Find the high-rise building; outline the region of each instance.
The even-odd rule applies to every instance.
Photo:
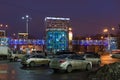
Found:
[[[48,52],[52,52],[55,53],[56,51],[67,50],[68,50],[69,46],[69,40],[68,37],[69,39],[68,35],[69,37],[68,31],[69,33],[69,27],[71,27],[70,24],[70,18],[65,18],[51,17],[46,17],[45,19],[46,33],[46,49]]]

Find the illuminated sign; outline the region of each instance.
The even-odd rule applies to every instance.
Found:
[[[27,39],[28,37],[28,33],[18,33],[18,37],[22,39]]]
[[[64,18],[52,17],[47,17],[46,16],[45,21],[48,19],[57,20],[70,20],[70,18]]]
[[[22,45],[27,44],[33,44],[40,45],[44,45],[44,40],[33,40],[27,39],[29,40],[21,39],[11,39],[9,42],[9,44],[24,44]]]

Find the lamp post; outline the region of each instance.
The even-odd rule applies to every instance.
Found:
[[[108,28],[103,29],[103,32],[106,33],[107,33],[108,37],[108,50],[111,54],[111,41],[110,30],[115,31],[114,30],[116,29],[113,27],[109,30]]]
[[[21,18],[26,20],[26,32],[28,35],[29,31],[29,22],[32,18],[28,15],[27,15],[24,17]]]

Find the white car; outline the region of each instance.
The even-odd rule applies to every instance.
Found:
[[[87,54],[89,53],[86,53],[82,54],[85,59],[86,60],[91,61],[93,65],[97,65],[100,66],[101,64],[100,55],[96,54],[98,53],[92,54],[94,53]]]
[[[16,52],[18,53],[11,53],[10,57],[9,58],[10,61],[17,61],[23,57],[24,56],[26,55],[24,53],[20,53]]]
[[[45,56],[38,54],[33,54],[31,55],[26,55],[22,58],[21,63],[23,66],[33,67],[37,65],[48,65],[50,61],[50,59],[45,57]]]
[[[114,58],[120,59],[120,53],[114,53],[110,54],[111,57]]]
[[[92,68],[92,62],[88,61],[87,61],[81,56],[77,54],[62,54],[64,55],[60,55],[55,58],[51,59],[49,66],[50,68],[54,70],[54,72],[58,71],[59,70],[63,70],[69,72],[71,72],[73,70],[78,69],[91,70]]]

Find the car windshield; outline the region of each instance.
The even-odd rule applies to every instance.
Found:
[[[60,58],[63,59],[68,57],[69,56],[71,55],[69,54],[64,54],[62,55],[56,56],[56,58]]]

